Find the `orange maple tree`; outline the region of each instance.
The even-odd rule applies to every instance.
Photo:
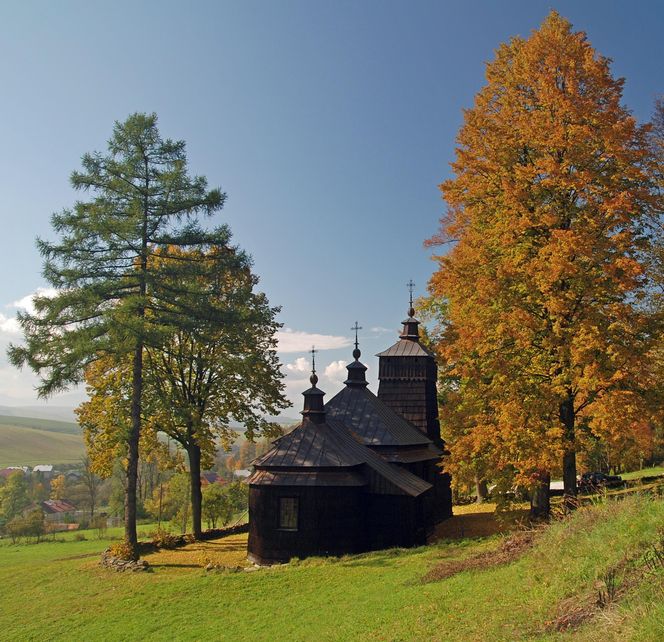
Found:
[[[441,409],[454,467],[507,472],[532,485],[538,480],[548,486],[549,472],[562,470],[566,496],[576,495],[576,456],[586,435],[594,433],[615,441],[640,433],[654,412],[644,393],[654,385],[650,356],[654,345],[653,317],[643,304],[649,290],[645,268],[650,240],[650,227],[657,205],[648,158],[648,127],[640,127],[621,104],[623,80],[612,78],[609,60],[597,54],[583,32],[574,32],[570,23],[553,11],[528,39],[516,38],[500,46],[486,70],[487,82],[467,111],[459,135],[452,177],[440,186],[449,209],[430,245],[451,245],[449,252],[435,257],[439,266],[429,282],[432,306],[439,310],[442,328],[437,347],[447,368],[444,373],[446,402]]]

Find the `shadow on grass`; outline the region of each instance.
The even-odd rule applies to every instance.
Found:
[[[189,569],[203,568],[210,565],[215,566],[232,567],[245,566],[247,562],[247,534],[233,534],[220,539],[197,541],[190,544],[172,549],[161,549],[143,556],[151,567],[164,570]]]
[[[149,565],[153,568],[167,568],[171,569],[175,568],[179,568],[196,569],[201,568],[201,565],[193,563],[189,564],[179,563],[174,563],[171,562],[167,563],[161,563],[163,564],[156,563],[152,563]]]
[[[490,537],[497,534],[505,534],[519,528],[528,521],[528,510],[518,510],[500,513],[490,513],[486,512],[468,513],[452,517],[438,524],[429,539],[430,544],[445,540],[473,539]]]
[[[391,565],[395,559],[405,554],[413,553],[414,549],[390,548],[365,554],[361,554],[356,556],[339,558],[338,564],[345,567],[386,567]]]

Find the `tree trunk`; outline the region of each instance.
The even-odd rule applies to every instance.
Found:
[[[550,513],[550,475],[548,471],[541,470],[536,475],[535,485],[531,492],[530,509],[530,516],[534,519],[545,519],[549,517]]]
[[[572,396],[569,394],[567,399],[560,406],[560,419],[564,428],[563,480],[564,486],[564,503],[567,508],[572,508],[576,506],[577,486],[576,450],[575,435],[575,415]]]
[[[192,528],[195,539],[200,539],[202,532],[202,496],[200,474],[201,450],[197,444],[191,444],[187,449],[189,459],[192,515]]]
[[[131,409],[131,427],[128,442],[128,456],[125,501],[125,540],[132,550],[131,557],[138,559],[138,545],[136,524],[137,514],[137,492],[139,449],[139,442],[141,422],[142,375],[143,365],[143,347],[140,341],[134,352]]]
[[[144,341],[142,327],[134,351],[132,375],[131,426],[128,444],[127,482],[125,498],[125,540],[131,550],[130,556],[134,559],[138,559],[137,521],[137,489],[142,406],[143,378],[143,359]],[[149,184],[148,159],[144,154],[145,176],[145,189],[143,197],[142,237],[141,242],[139,280],[139,288],[140,302],[136,312],[137,319],[140,324],[144,323],[145,313],[145,297],[147,293],[148,230],[149,204]]]
[[[480,504],[485,502],[487,498],[488,494],[487,484],[486,480],[481,478],[477,475],[475,476],[476,494],[476,503]]]

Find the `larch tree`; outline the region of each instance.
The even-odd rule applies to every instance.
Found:
[[[577,456],[584,434],[624,434],[649,415],[644,393],[653,383],[649,357],[654,341],[653,318],[643,304],[649,289],[645,270],[656,203],[648,157],[647,133],[621,104],[623,80],[612,78],[609,60],[595,53],[583,32],[574,32],[569,22],[553,11],[528,39],[516,38],[500,46],[486,70],[486,83],[464,116],[451,178],[440,186],[449,209],[430,245],[449,244],[449,252],[435,257],[439,266],[428,284],[432,300],[441,312],[441,335],[437,347],[447,367],[443,374],[451,406],[442,409],[454,460],[488,462],[495,471],[509,471],[522,481],[543,491],[544,513],[547,509],[549,471],[562,471],[568,504],[576,494]]]
[[[25,344],[10,346],[9,357],[16,366],[27,365],[40,375],[39,395],[46,396],[80,382],[87,365],[105,355],[131,356],[131,424],[127,439],[125,514],[125,538],[132,556],[137,556],[136,507],[139,443],[142,424],[144,349],[159,344],[164,333],[218,315],[194,277],[198,268],[192,261],[181,264],[181,279],[174,280],[170,274],[167,288],[158,263],[149,260],[155,252],[175,248],[226,246],[230,234],[225,226],[211,230],[203,228],[198,221],[221,209],[226,196],[218,189],[208,190],[206,178],[188,176],[184,141],[163,140],[158,131],[156,114],[135,114],[115,125],[106,154],[94,153],[82,156],[82,170],[71,173],[71,186],[91,197],[51,217],[57,241],[37,240],[44,262],[43,275],[56,291],[55,297],[35,297],[35,313],[19,313]],[[187,304],[196,299],[197,304],[186,309],[162,305],[182,289],[188,291]]]

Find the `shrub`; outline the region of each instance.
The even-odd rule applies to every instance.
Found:
[[[13,544],[19,543],[23,535],[23,518],[19,516],[12,519],[6,523],[4,530],[10,537]]]
[[[20,515],[15,517],[6,524],[5,529],[10,536],[13,543],[19,542],[22,537],[31,538],[35,538],[36,542],[39,542],[46,531],[43,512],[39,509],[35,509],[24,515]]]
[[[80,532],[76,532],[74,535],[74,541],[87,541],[87,539],[84,533]]]
[[[107,532],[107,518],[104,516],[96,516],[91,522],[90,526],[96,530],[96,535],[98,539],[105,539]]]
[[[182,543],[182,536],[173,534],[161,527],[152,534],[152,542],[156,547],[166,549],[171,549],[175,548]]]
[[[116,558],[124,560],[132,560],[136,559],[136,554],[133,548],[130,543],[125,540],[123,540],[116,543],[112,544],[109,548],[111,555]]]

